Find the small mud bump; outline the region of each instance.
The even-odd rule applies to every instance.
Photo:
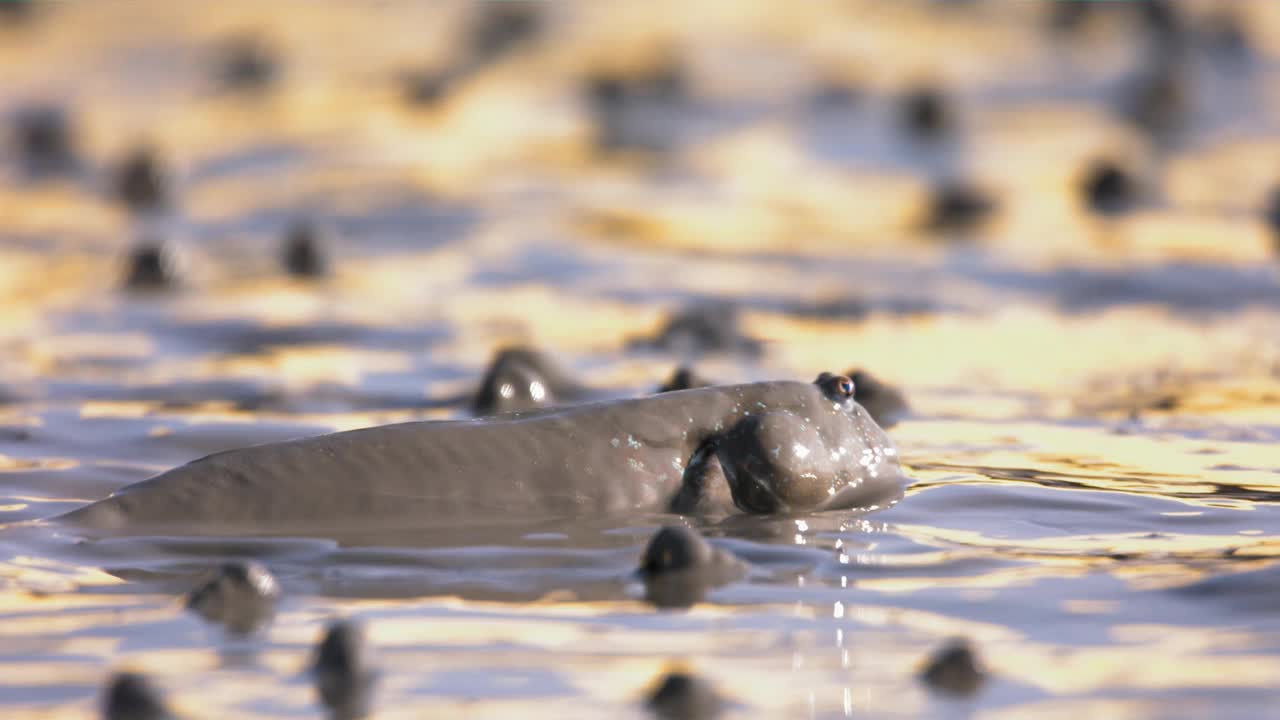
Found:
[[[187,595],[185,603],[187,608],[207,620],[225,626],[231,633],[248,634],[265,624],[273,615],[281,593],[278,583],[266,567],[253,561],[225,563],[207,579]]]
[[[963,182],[952,182],[935,187],[931,193],[924,227],[931,232],[939,233],[968,234],[979,230],[995,211],[996,203],[992,198],[975,187]]]
[[[688,105],[688,84],[683,66],[672,60],[642,70],[625,73],[610,71],[591,74],[582,81],[582,97],[594,123],[596,148],[601,152],[632,151],[661,153],[670,150],[674,141],[668,115]]]
[[[281,262],[285,271],[293,277],[312,279],[328,275],[330,271],[329,250],[330,241],[327,232],[313,221],[301,220],[290,225],[285,234],[281,255]]]
[[[528,347],[513,347],[499,350],[487,369],[471,402],[473,413],[478,416],[557,405],[583,398],[589,391],[570,377],[549,355]]]
[[[941,89],[933,86],[921,86],[908,90],[899,100],[898,116],[901,128],[910,136],[921,141],[938,141],[953,131],[954,124],[953,110]]]
[[[638,571],[645,584],[645,600],[660,608],[685,608],[700,602],[711,588],[738,580],[746,574],[746,565],[733,555],[711,545],[698,532],[683,526],[663,526],[652,538],[643,553]]]
[[[413,106],[432,106],[445,99],[462,80],[462,74],[455,70],[417,69],[404,72],[401,76],[400,83],[405,102]]]
[[[719,716],[724,708],[724,701],[709,683],[693,674],[678,671],[665,674],[644,702],[654,716],[663,720],[705,720]]]
[[[679,366],[663,384],[659,386],[656,392],[661,393],[711,386],[713,383],[704,377],[698,374],[696,370],[689,366]]]
[[[31,17],[36,4],[33,0],[3,0],[0,4],[0,21],[15,23],[25,21]]]
[[[755,357],[762,353],[763,345],[760,341],[746,335],[740,328],[739,314],[735,306],[726,302],[710,302],[697,304],[671,315],[653,338],[635,340],[630,344],[634,347],[648,348],[681,355],[694,355],[708,353],[734,353]]]
[[[1086,205],[1094,213],[1105,216],[1118,216],[1133,211],[1138,203],[1138,184],[1133,175],[1126,169],[1111,161],[1099,161],[1091,166],[1082,179],[1081,190]]]
[[[13,134],[17,152],[20,156],[25,173],[36,177],[69,172],[77,166],[74,133],[68,111],[58,106],[32,106],[18,112],[14,120]]]
[[[217,50],[216,73],[218,81],[226,88],[236,90],[259,90],[270,86],[276,79],[279,73],[279,69],[275,54],[263,39],[254,35],[241,35],[229,39]]]
[[[476,14],[472,18],[467,38],[472,61],[478,63],[490,62],[537,40],[547,25],[547,4],[528,0],[510,0],[503,2],[478,2]]]
[[[368,664],[367,651],[363,627],[354,621],[340,620],[331,623],[317,647],[310,668],[321,702],[329,711],[333,720],[353,720],[366,716],[370,710],[376,673]]]
[[[650,577],[676,571],[682,571],[697,567],[703,567],[711,563],[713,549],[698,533],[684,526],[665,526],[654,535],[645,551],[640,568],[645,575]]]
[[[129,210],[139,214],[165,210],[171,203],[171,193],[170,182],[157,151],[150,146],[141,146],[130,152],[117,168],[115,176],[115,191],[118,198]]]
[[[1271,192],[1268,198],[1267,204],[1263,213],[1264,220],[1269,230],[1271,237],[1273,249],[1280,255],[1280,186],[1276,186]]]
[[[1081,30],[1088,20],[1095,14],[1096,6],[1094,2],[1084,2],[1069,1],[1047,3],[1043,6],[1046,10],[1046,25],[1052,32],[1067,34]]]
[[[4,427],[0,429],[0,441],[17,442],[23,443],[32,441],[34,436],[31,430],[25,427]],[[0,390],[0,405],[4,404],[5,396],[2,390]]]
[[[1178,8],[1166,0],[1141,0],[1131,4],[1132,8],[1138,12],[1138,18],[1144,30],[1156,41],[1168,44],[1179,42],[1183,39],[1185,24]]]
[[[156,238],[145,238],[136,244],[127,257],[126,262],[124,284],[126,289],[134,291],[157,291],[171,289],[179,285],[179,274],[178,265],[170,243]]]
[[[986,680],[986,674],[979,664],[977,657],[968,642],[962,639],[953,639],[946,644],[929,659],[920,674],[921,680],[932,689],[944,693],[959,696],[971,695],[978,691]]]
[[[130,672],[122,672],[114,675],[108,683],[101,705],[103,720],[171,720],[175,717],[166,706],[158,691],[144,675]]]

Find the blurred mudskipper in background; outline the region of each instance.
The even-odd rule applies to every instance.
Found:
[[[1276,95],[1280,5],[1269,0],[672,2],[633,4],[516,0],[55,3],[0,1],[0,489],[0,715],[7,717],[677,717],[1266,717],[1280,661],[1274,606],[1280,416],[1280,145]],[[213,452],[419,419],[560,429],[553,443],[456,443],[454,467],[501,456],[479,476],[385,492],[392,452],[300,459],[287,482],[305,490],[308,473],[347,491],[355,524],[208,537],[179,520],[162,534],[126,525],[110,533],[45,521]],[[668,438],[711,387],[813,379],[826,370],[824,393],[844,386],[889,439],[820,445],[795,410],[764,404],[725,411],[752,432],[705,428],[708,442],[670,467],[638,469]],[[891,509],[783,511],[772,502],[806,488],[803,467],[876,467],[890,448],[912,482]],[[588,492],[631,475],[680,481],[685,502],[586,512]],[[306,514],[305,491],[245,512]],[[375,510],[431,507],[407,525]],[[232,492],[260,477],[224,477]]]

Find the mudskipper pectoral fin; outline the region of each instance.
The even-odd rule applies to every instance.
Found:
[[[708,442],[699,447],[690,459],[683,475],[681,488],[670,503],[669,510],[674,513],[690,515],[721,515],[735,511],[729,484],[713,443]]]

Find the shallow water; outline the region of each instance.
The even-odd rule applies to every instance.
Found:
[[[0,104],[7,119],[31,102],[60,101],[70,108],[81,166],[57,178],[31,178],[9,142],[0,176],[0,714],[13,718],[94,717],[102,680],[118,667],[145,669],[189,717],[315,717],[321,713],[303,670],[326,618],[346,614],[366,621],[382,670],[377,717],[642,717],[645,690],[670,665],[694,668],[731,700],[733,717],[1266,717],[1280,670],[1278,501],[1280,497],[1280,270],[1259,212],[1280,167],[1272,89],[1280,46],[1280,4],[1179,2],[1200,23],[1225,7],[1245,18],[1251,49],[1233,60],[1199,41],[1191,53],[1197,102],[1176,141],[1151,143],[1107,108],[1141,58],[1124,16],[1095,20],[1079,38],[1047,34],[1042,5],[1022,2],[867,3],[548,5],[548,37],[479,68],[437,102],[410,107],[396,81],[406,70],[447,66],[469,6],[436,4],[226,3],[193,9],[148,2],[39,5],[29,18],[0,21]],[[632,573],[645,541],[669,515],[463,522],[361,536],[230,541],[136,537],[87,542],[39,522],[156,472],[224,448],[406,419],[455,416],[495,347],[520,341],[548,350],[606,397],[647,393],[686,358],[634,347],[671,310],[709,299],[731,299],[764,353],[697,357],[698,371],[725,382],[809,377],[858,365],[905,390],[914,413],[890,431],[915,482],[899,505],[879,514],[730,519],[700,528],[753,569],[686,613],[651,609]],[[276,622],[254,639],[231,639],[184,612],[178,599],[211,565],[230,557],[258,557],[278,575],[288,595]],[[644,150],[600,157],[579,80],[600,67],[631,69],[676,51],[686,67],[687,101],[644,100],[632,120]],[[111,165],[137,142],[154,143],[172,166],[179,207],[161,218],[133,219],[111,199]],[[918,230],[931,180],[962,175],[997,194],[1001,212],[964,241]],[[895,129],[893,96],[921,76],[939,79],[957,98],[959,136],[922,147]],[[1100,220],[1078,207],[1075,179],[1096,156],[1129,158],[1151,183],[1134,213]],[[299,215],[317,215],[334,229],[333,276],[317,282],[284,279],[275,259],[283,226]],[[933,695],[915,678],[923,658],[953,635],[969,637],[993,677],[974,697]],[[174,237],[186,263],[181,287],[165,292],[122,292],[123,259],[135,239],[152,230]],[[220,41],[259,32],[281,59],[277,84],[245,93],[219,88],[212,78]],[[823,78],[853,87],[849,102],[809,102]]]

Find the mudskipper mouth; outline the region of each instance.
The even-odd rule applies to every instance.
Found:
[[[854,509],[867,512],[879,510],[893,506],[903,498],[908,479],[903,477],[897,482],[871,482],[861,481],[846,484],[838,490],[834,490],[828,498],[814,506],[802,508],[793,508],[779,498],[774,491],[761,481],[748,477],[745,485],[735,483],[734,503],[745,512],[764,515],[794,512],[822,512]]]

